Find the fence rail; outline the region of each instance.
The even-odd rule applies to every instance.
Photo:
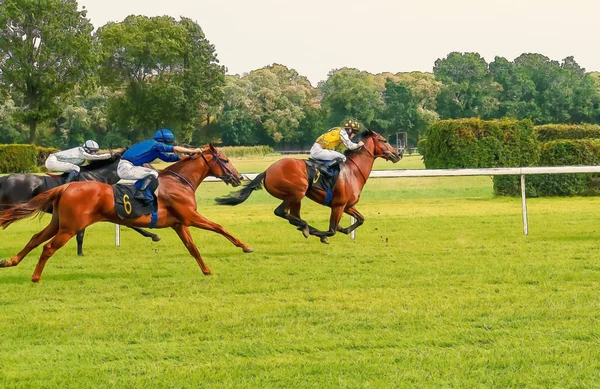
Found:
[[[527,206],[525,192],[525,175],[553,174],[599,173],[600,173],[600,166],[561,166],[559,167],[525,167],[503,168],[471,169],[425,169],[403,170],[382,170],[372,171],[369,178],[390,178],[413,177],[445,177],[470,176],[520,175],[521,179],[521,193],[523,221],[523,230],[525,235],[528,235],[528,221]],[[118,246],[120,243],[120,232],[119,225],[116,225],[116,241]],[[259,173],[242,174],[246,179],[253,180]],[[207,177],[204,181],[211,182],[220,181],[220,179],[213,177]],[[353,232],[350,238],[355,239],[355,233]],[[353,217],[350,223],[354,223]]]

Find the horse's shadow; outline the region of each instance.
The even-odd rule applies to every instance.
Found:
[[[56,281],[74,281],[97,280],[120,279],[126,279],[130,280],[136,277],[131,273],[84,273],[79,272],[77,273],[65,273],[49,275],[45,278],[45,283]],[[32,283],[29,275],[25,275],[21,274],[17,275],[9,275],[5,276],[0,273],[0,285],[21,284]],[[6,269],[1,272],[7,271]]]

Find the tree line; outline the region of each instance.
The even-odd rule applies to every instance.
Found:
[[[474,117],[485,119],[508,117],[531,119],[535,123],[600,123],[600,92],[598,73],[587,73],[571,56],[559,62],[540,54],[524,54],[512,61],[497,56],[490,64],[477,53],[451,53],[435,62],[432,73],[390,73],[372,74],[352,68],[334,69],[316,87],[295,70],[277,63],[240,75],[226,75],[226,68],[219,63],[215,49],[196,22],[187,18],[131,16],[120,22],[111,22],[95,30],[87,17],[87,11],[78,9],[76,0],[0,0],[0,143],[31,143],[62,148],[78,145],[88,138],[95,138],[107,147],[125,146],[150,136],[158,128],[166,127],[174,130],[180,142],[197,144],[215,140],[226,145],[269,145],[279,148],[308,147],[320,133],[350,117],[360,120],[367,127],[387,135],[406,131],[413,146],[429,126],[440,119]]]

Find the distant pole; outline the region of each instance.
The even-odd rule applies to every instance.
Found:
[[[117,247],[120,247],[120,226],[119,224],[115,224],[116,229],[115,230],[115,243]]]
[[[527,213],[526,194],[525,179],[525,175],[521,175],[521,184],[522,206],[523,220],[524,230],[524,234],[528,236],[528,220]]]
[[[356,230],[353,230],[350,234],[351,239],[354,240],[356,239]],[[353,225],[356,221],[354,217],[352,215],[350,219],[350,224]]]

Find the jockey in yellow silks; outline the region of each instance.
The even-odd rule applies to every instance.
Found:
[[[347,120],[342,127],[336,127],[331,129],[319,137],[317,139],[310,151],[310,156],[314,159],[325,161],[328,168],[346,161],[345,155],[333,149],[343,143],[346,148],[350,150],[357,149],[365,144],[361,141],[354,143],[351,139],[354,135],[354,133],[360,129],[360,125],[357,121],[351,120]]]

